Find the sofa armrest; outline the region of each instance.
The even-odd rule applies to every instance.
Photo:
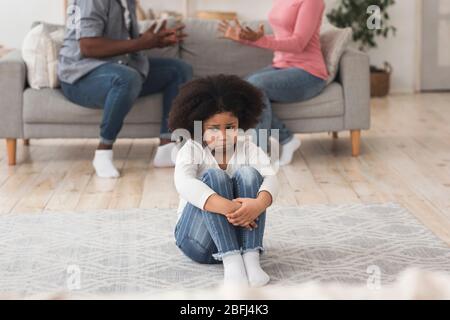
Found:
[[[26,84],[26,66],[22,58],[21,52],[19,50],[15,50],[0,58],[0,93],[1,97],[0,102],[0,138],[23,138],[23,94]]]
[[[345,129],[350,130],[355,130],[370,129],[370,64],[368,55],[355,49],[347,49],[342,56],[340,63],[338,80],[343,86],[345,105]]]

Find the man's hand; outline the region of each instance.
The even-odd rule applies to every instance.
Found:
[[[173,28],[167,29],[166,30],[175,32],[174,33],[173,38],[173,40],[179,42],[185,39],[188,35],[184,33],[184,29],[187,27],[183,24],[181,24]]]
[[[139,39],[142,49],[146,49],[163,48],[175,45],[180,41],[187,36],[181,31],[185,28],[184,24],[175,28],[167,29],[166,26],[168,21],[164,21],[158,31],[156,31],[157,23],[154,23],[147,31],[143,33]]]

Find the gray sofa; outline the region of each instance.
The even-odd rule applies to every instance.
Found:
[[[17,139],[73,138],[98,138],[102,111],[88,109],[71,103],[64,97],[59,89],[47,89],[35,90],[27,87],[26,66],[21,57],[20,51],[14,51],[0,59],[0,138],[6,139],[9,165],[15,165]],[[294,133],[307,133],[351,131],[352,155],[359,156],[360,132],[370,127],[370,117],[369,60],[366,54],[347,48],[341,59],[337,78],[318,96],[306,102],[290,104],[274,104],[274,111]],[[217,38],[215,21],[189,20],[186,24],[189,37],[178,47],[148,52],[149,56],[177,57],[191,64],[196,77],[219,73],[236,74],[243,77],[271,63],[273,53],[260,49],[241,45]],[[160,94],[139,99],[127,118],[119,138],[150,138],[159,136],[162,99]]]

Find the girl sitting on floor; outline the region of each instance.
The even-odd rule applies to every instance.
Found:
[[[264,105],[262,93],[247,82],[235,76],[220,75],[193,81],[184,86],[175,101],[169,117],[169,125],[175,133],[182,131],[190,135],[177,155],[174,178],[176,188],[180,196],[179,217],[175,232],[176,244],[185,255],[196,262],[204,264],[224,263],[224,285],[243,285],[257,287],[265,286],[271,278],[260,267],[260,256],[264,250],[263,241],[267,208],[272,205],[277,195],[278,185],[275,171],[267,154],[249,139],[249,135],[241,135],[242,130],[247,131],[257,124]]]

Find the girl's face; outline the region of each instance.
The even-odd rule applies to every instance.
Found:
[[[239,121],[236,116],[229,112],[223,112],[215,115],[208,119],[203,122],[203,131],[204,133],[203,138],[206,144],[212,149],[219,149],[226,150],[235,145],[237,140],[238,131],[239,125]]]

